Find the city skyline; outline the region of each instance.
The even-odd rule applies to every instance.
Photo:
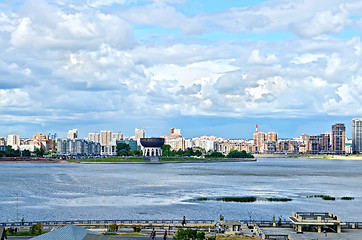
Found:
[[[31,1],[0,1],[0,8],[0,72],[0,137],[14,133],[29,137],[36,132],[66,134],[69,129],[77,128],[82,138],[89,132],[105,130],[121,131],[131,137],[134,128],[145,126],[162,127],[147,130],[147,136],[165,135],[171,127],[181,128],[185,137],[212,135],[228,138],[251,138],[257,123],[263,131],[277,131],[282,139],[292,137],[305,133],[313,135],[328,131],[334,123],[346,124],[346,137],[351,138],[351,120],[362,115],[361,31],[362,27],[361,13],[362,5],[360,1],[325,0],[288,2],[279,0],[261,1],[214,1],[160,0],[155,1],[97,0],[84,2],[35,0]]]

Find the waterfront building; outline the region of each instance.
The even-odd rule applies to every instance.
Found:
[[[112,133],[112,140],[115,139],[116,141],[123,140],[124,136],[123,133],[119,132],[114,132],[116,133]]]
[[[198,147],[204,149],[205,149],[206,152],[213,151],[215,151],[214,144],[215,146],[215,142],[221,141],[224,139],[220,138],[216,138],[215,136],[202,136],[200,137],[192,138],[193,143],[193,147]]]
[[[352,121],[352,149],[353,153],[362,153],[362,118],[354,118]]]
[[[110,145],[110,144],[112,140],[112,131],[108,130],[104,130],[100,132],[100,143],[102,146],[106,146]]]
[[[170,131],[170,137],[173,138],[177,138],[182,137],[181,133],[181,129],[173,128],[171,128]]]
[[[95,142],[100,143],[100,133],[96,132],[92,133],[88,133],[88,140],[91,141]]]
[[[143,147],[143,158],[152,161],[159,161],[159,157],[162,156],[162,147],[164,144],[164,138],[142,138],[141,137],[140,142]]]
[[[346,154],[351,154],[353,153],[352,146],[352,139],[348,139],[346,138],[345,150]]]
[[[6,146],[4,145],[0,145],[0,151],[6,151]]]
[[[119,143],[124,143],[128,144],[131,150],[138,150],[138,148],[137,141],[130,139],[124,139],[116,141],[117,145]]]
[[[141,138],[145,138],[145,129],[141,128],[135,128],[135,140],[137,141]]]
[[[308,145],[308,149],[307,153],[312,154],[319,154],[320,150],[321,150],[320,145],[320,136],[318,135],[314,136],[312,135],[310,136],[309,137]]]
[[[58,155],[62,155],[81,156],[96,156],[101,154],[101,145],[98,143],[81,139],[73,139],[63,138],[58,141],[57,147]]]
[[[331,150],[336,154],[345,154],[345,125],[341,123],[339,123],[332,125],[332,127]]]
[[[330,151],[330,145],[331,133],[329,132],[322,134],[319,135],[319,141],[320,153],[325,154],[329,153]]]
[[[71,129],[73,130],[69,130],[67,136],[68,139],[74,139],[78,138],[78,130],[76,129]]]
[[[0,138],[0,146],[4,146],[8,144],[6,144],[6,139],[4,138]]]
[[[256,146],[256,151],[259,153],[264,153],[266,147],[265,146],[265,141],[266,137],[265,133],[257,131],[253,134],[254,145]]]
[[[34,143],[33,139],[21,139],[20,142],[19,150],[22,151],[26,150],[31,151],[36,151],[34,150],[41,147],[36,146]]]
[[[18,134],[10,134],[12,135],[8,135],[7,141],[7,145],[12,147],[12,149],[17,150],[19,149],[20,143],[20,139]]]

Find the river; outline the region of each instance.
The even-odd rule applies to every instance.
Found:
[[[25,221],[93,219],[181,219],[184,215],[188,219],[218,219],[221,213],[226,219],[240,220],[245,219],[272,220],[273,216],[285,219],[294,211],[331,212],[341,217],[343,221],[362,221],[362,161],[347,161],[323,159],[283,158],[262,158],[255,162],[201,163],[149,164],[80,164],[0,163],[1,172],[0,177],[1,186],[0,195],[0,222],[7,222],[19,220],[24,217]],[[261,200],[251,203],[245,203],[210,201],[190,201],[200,197],[223,197],[225,196],[254,196],[259,198],[276,197],[293,198],[292,202],[270,202]],[[320,194],[337,197],[336,201],[328,201],[318,198],[307,198],[307,196]],[[344,196],[356,198],[350,201],[337,199]]]

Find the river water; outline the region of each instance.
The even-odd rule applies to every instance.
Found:
[[[96,219],[182,219],[183,215],[188,219],[218,219],[221,213],[226,219],[239,220],[243,219],[272,220],[273,216],[285,219],[294,211],[307,211],[330,212],[342,217],[342,221],[362,221],[362,161],[348,161],[321,159],[309,159],[267,158],[252,162],[161,164],[65,164],[19,163],[0,163],[1,172],[0,177],[1,186],[0,195],[0,222],[19,221],[23,216],[26,221]],[[190,201],[200,197],[222,197],[224,196],[254,196],[259,198],[274,197],[284,197],[293,198],[292,202],[276,202],[258,201],[251,203],[244,203],[209,201]],[[337,197],[336,201],[328,201],[318,198],[307,198],[306,196],[321,194]],[[353,201],[338,200],[342,196],[355,197]]]

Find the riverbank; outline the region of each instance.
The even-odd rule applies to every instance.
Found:
[[[344,160],[362,160],[362,156],[361,154],[353,155],[347,155],[349,156],[343,155],[299,155],[275,154],[255,154],[253,155],[257,158],[302,158],[321,159],[325,159]]]
[[[184,158],[180,157],[160,157],[160,162],[153,162],[145,160],[140,157],[133,157],[127,158],[117,157],[112,158],[106,158],[84,159],[74,159],[68,160],[69,163],[90,164],[159,164],[182,163],[204,163],[227,162],[254,162],[258,160],[256,158],[240,159],[231,159],[219,158],[221,159],[213,158],[207,158],[207,159],[187,157]]]
[[[347,155],[349,156],[343,155],[322,155],[324,156],[318,155],[313,155],[309,156],[305,156],[303,157],[308,158],[325,159],[342,160],[362,160],[362,155]]]

